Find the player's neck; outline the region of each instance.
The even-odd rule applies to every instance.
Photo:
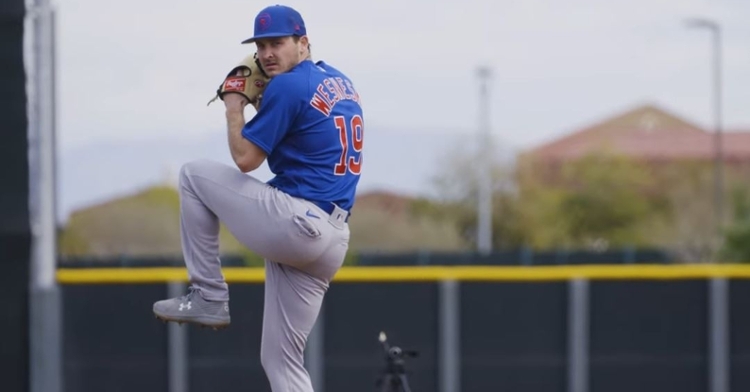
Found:
[[[301,59],[297,64],[298,65],[300,65],[308,61],[312,62],[312,58],[309,56]]]

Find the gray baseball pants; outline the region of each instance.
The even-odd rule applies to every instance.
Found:
[[[341,217],[347,213],[339,208],[330,215],[313,203],[289,195],[231,167],[217,162],[201,160],[190,162],[183,166],[180,174],[181,226],[183,252],[191,284],[206,300],[229,301],[229,291],[221,270],[218,238],[220,222],[245,246],[265,259],[265,286],[261,349],[261,362],[274,392],[313,392],[311,380],[304,366],[304,351],[308,336],[317,319],[329,283],[343,263],[348,246],[350,232],[348,225]]]

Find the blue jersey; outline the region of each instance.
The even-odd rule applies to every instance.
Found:
[[[360,103],[360,97],[350,80],[338,70],[321,61],[315,63],[307,59],[285,73],[273,77],[266,87],[258,113],[243,127],[242,135],[266,152],[269,167],[275,176],[269,184],[291,195],[318,203],[334,203],[345,210],[351,210],[362,167],[363,129],[363,113]]]

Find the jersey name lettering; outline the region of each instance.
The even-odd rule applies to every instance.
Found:
[[[344,80],[339,77],[330,77],[325,79],[317,86],[316,91],[310,101],[310,105],[324,115],[329,116],[334,106],[339,102],[346,100],[350,100],[359,103],[360,97],[349,80]]]

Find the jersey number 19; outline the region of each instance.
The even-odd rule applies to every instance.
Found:
[[[362,117],[358,115],[354,115],[348,122],[344,116],[335,116],[334,121],[336,126],[339,131],[340,141],[342,148],[342,153],[339,161],[335,166],[334,173],[337,175],[345,175],[347,171],[355,175],[360,175],[362,162],[361,152],[363,147],[363,122]],[[351,146],[351,155],[348,147]]]

